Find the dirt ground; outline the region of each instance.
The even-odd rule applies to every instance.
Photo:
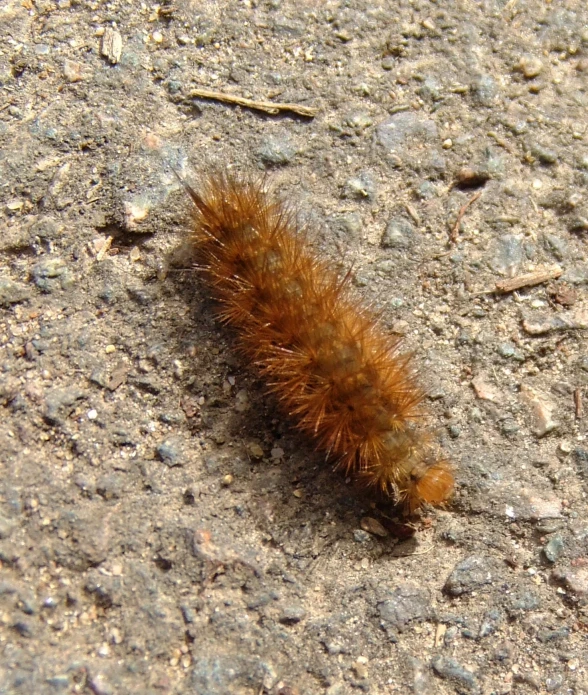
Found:
[[[588,10],[583,0],[371,0],[180,0],[153,5],[132,0],[0,0],[0,693],[263,695],[432,694],[588,694],[588,411],[588,297]],[[395,520],[395,509],[358,491],[281,416],[258,376],[234,353],[232,332],[218,325],[210,296],[182,247],[190,222],[190,201],[174,172],[195,186],[207,167],[221,165],[239,172],[266,172],[270,184],[298,210],[318,249],[343,271],[353,265],[356,291],[382,313],[384,329],[400,333],[418,359],[434,427],[456,468],[457,491],[448,508],[424,512],[412,537]],[[275,114],[196,95],[197,89],[290,106]]]

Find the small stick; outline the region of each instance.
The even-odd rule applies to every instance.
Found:
[[[526,287],[537,285],[550,280],[558,278],[563,272],[562,268],[558,266],[554,266],[551,268],[538,270],[512,278],[503,280],[497,281],[495,285],[495,292],[506,293]]]
[[[582,418],[583,414],[582,392],[580,388],[574,390],[573,394],[575,409],[575,419],[578,420]]]
[[[456,243],[458,238],[459,228],[462,219],[465,213],[470,206],[481,196],[483,191],[480,190],[468,201],[460,208],[457,218],[451,233],[450,240],[451,243]]]
[[[252,100],[242,97],[221,92],[212,91],[204,89],[193,89],[190,93],[190,97],[195,97],[207,99],[211,99],[227,103],[235,104],[252,109],[260,110],[273,115],[277,114],[281,111],[290,111],[299,115],[312,118],[318,113],[318,108],[289,103],[271,102]]]

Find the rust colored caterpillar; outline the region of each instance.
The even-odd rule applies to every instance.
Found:
[[[274,393],[301,430],[309,434],[327,454],[336,458],[339,466],[394,499],[409,514],[425,503],[442,505],[451,495],[454,483],[451,465],[437,450],[431,433],[418,427],[424,394],[417,382],[410,356],[399,352],[399,339],[383,334],[374,316],[354,298],[348,283],[349,275],[342,279],[309,246],[291,209],[269,193],[263,181],[237,178],[227,172],[209,174],[198,191],[186,186],[195,206],[194,244],[197,258],[220,305],[220,319],[238,329],[241,349],[259,368]]]

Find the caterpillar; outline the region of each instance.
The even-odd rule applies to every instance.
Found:
[[[400,352],[400,339],[383,333],[378,320],[352,293],[349,273],[342,277],[314,252],[293,208],[271,193],[265,179],[241,178],[224,170],[206,173],[198,190],[184,184],[194,204],[194,222],[189,241],[219,307],[219,319],[237,330],[240,350],[256,365],[285,412],[291,416],[299,429],[308,434],[336,465],[364,484],[378,489],[409,515],[425,504],[441,505],[451,496],[454,486],[453,467],[439,451],[431,432],[422,426],[425,393],[419,383],[411,355]]]

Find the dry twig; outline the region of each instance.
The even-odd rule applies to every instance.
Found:
[[[236,104],[250,109],[260,110],[273,115],[277,114],[281,111],[290,111],[301,116],[312,118],[318,113],[318,108],[289,103],[271,102],[253,100],[221,92],[212,91],[200,88],[191,90],[190,97],[210,99],[232,104]]]
[[[575,419],[578,420],[582,418],[583,414],[583,407],[582,392],[579,388],[574,390],[573,395],[574,399],[575,411]]]
[[[525,287],[534,286],[550,280],[558,278],[563,272],[562,268],[558,266],[554,266],[550,268],[538,270],[512,278],[501,280],[496,282],[494,291],[501,293],[508,293]]]
[[[451,243],[456,243],[457,241],[459,231],[459,227],[463,217],[468,208],[481,196],[483,191],[480,190],[468,201],[461,207],[458,213],[456,221],[452,229],[450,240]]]

